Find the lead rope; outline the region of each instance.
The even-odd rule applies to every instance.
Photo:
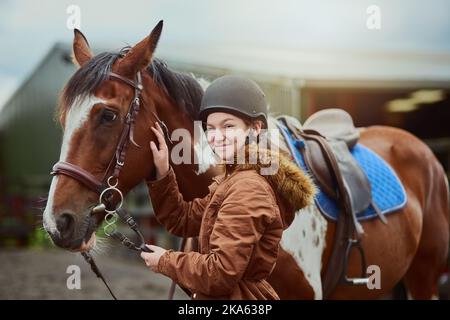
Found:
[[[100,278],[107,288],[110,294],[113,298],[114,300],[118,300],[117,298],[112,291],[104,277],[96,264],[92,256],[89,252],[82,252],[81,254],[86,261],[90,265],[91,269],[96,275],[99,279]]]
[[[105,217],[106,224],[104,228],[104,232],[109,236],[115,239],[120,241],[123,245],[130,249],[141,252],[154,252],[145,245],[145,241],[143,235],[138,228],[137,224],[133,218],[122,208],[117,208],[113,213],[109,212]],[[127,223],[134,232],[139,236],[141,244],[139,246],[137,245],[127,237],[121,233],[116,229],[115,223],[117,220],[117,216],[118,216]],[[92,271],[95,273],[98,278],[100,278],[107,288],[114,300],[117,300],[117,298],[112,291],[106,280],[99,269],[94,260],[92,256],[89,252],[81,252],[83,257],[90,266]],[[93,209],[94,213],[102,210],[106,210],[104,204],[100,204],[95,208]]]

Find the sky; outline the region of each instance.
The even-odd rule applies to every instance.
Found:
[[[106,0],[87,1],[83,0],[48,0],[40,1],[26,0],[20,1],[0,0],[0,108],[22,82],[29,75],[56,41],[71,43],[74,31],[67,24],[72,21],[74,11],[68,12],[73,4],[80,10],[80,28],[93,47],[116,49],[128,44],[133,44],[147,35],[160,19],[164,20],[164,30],[158,47],[187,47],[201,51],[212,47],[273,49],[292,50],[313,49],[325,52],[329,50],[350,50],[385,52],[433,52],[450,54],[450,0],[380,0],[376,1],[362,0],[324,0],[320,1],[306,0],[190,0],[130,0],[126,1]],[[376,5],[380,13],[380,29],[368,30],[367,21],[370,14],[366,10],[372,5]],[[182,50],[176,54],[183,56]]]

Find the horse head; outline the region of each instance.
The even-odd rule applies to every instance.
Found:
[[[156,139],[150,128],[157,121],[162,123],[159,117],[168,117],[167,113],[173,113],[177,104],[176,98],[170,97],[171,89],[168,84],[174,85],[181,80],[167,70],[165,64],[152,58],[161,34],[163,24],[161,20],[150,34],[133,47],[127,47],[116,53],[102,53],[94,56],[84,35],[75,29],[73,44],[74,61],[79,67],[67,84],[62,92],[58,110],[59,118],[63,131],[62,143],[59,162],[54,168],[55,175],[51,184],[47,203],[44,213],[44,227],[57,246],[74,251],[85,251],[90,249],[95,241],[95,230],[103,220],[105,213],[93,214],[93,208],[99,204],[99,195],[110,185],[115,185],[124,195],[141,181],[155,172],[149,141]],[[201,97],[203,91],[196,81],[189,90],[189,97]],[[118,194],[109,196],[110,206],[114,206],[121,200]],[[184,98],[184,104],[192,107],[195,103]],[[163,79],[171,76],[178,79]]]

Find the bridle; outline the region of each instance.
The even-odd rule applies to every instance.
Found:
[[[124,77],[113,72],[109,72],[109,77],[117,79],[126,83],[134,88],[134,95],[125,118],[125,124],[116,147],[115,152],[105,172],[101,182],[90,173],[78,166],[67,162],[61,161],[57,162],[53,167],[52,175],[62,174],[71,177],[98,194],[100,194],[106,190],[117,186],[119,174],[125,163],[126,152],[129,141],[137,147],[141,148],[134,140],[134,126],[136,118],[140,108],[140,96],[143,88],[141,74],[139,71],[136,76],[136,81],[132,81]],[[151,111],[156,120],[161,126],[165,134],[167,140],[172,143],[169,136],[168,129],[164,122],[159,119],[155,112]],[[115,179],[115,183],[111,181]],[[99,203],[102,203],[101,198]]]
[[[108,77],[119,80],[134,88],[134,96],[130,103],[125,119],[125,124],[119,139],[113,156],[107,168],[101,181],[79,166],[63,161],[56,162],[50,175],[64,175],[73,178],[91,190],[99,194],[99,204],[92,209],[93,214],[106,212],[104,219],[106,223],[104,228],[105,234],[119,241],[128,248],[139,252],[143,251],[148,252],[152,252],[145,244],[144,238],[133,218],[122,208],[123,200],[123,193],[117,188],[119,181],[119,176],[125,162],[127,148],[130,142],[140,149],[140,147],[134,140],[134,127],[136,118],[140,108],[140,97],[143,89],[141,72],[136,73],[136,80],[133,81],[113,72],[109,72]],[[140,240],[139,246],[133,242],[127,237],[118,231],[115,224],[118,218],[124,221],[138,236]],[[82,254],[85,259],[90,265],[93,271],[105,284],[113,298],[117,299],[111,290],[96,264],[93,258],[89,252],[83,252]],[[152,111],[152,113],[155,118],[155,122],[159,123],[164,132],[167,142],[172,144],[167,127],[164,122],[159,119],[156,113]],[[120,200],[117,205],[113,206],[113,194],[118,195]]]

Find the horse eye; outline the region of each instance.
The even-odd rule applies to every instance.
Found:
[[[117,116],[114,112],[110,110],[104,109],[103,113],[102,111],[102,117],[101,115],[102,122],[113,122],[117,117]]]

